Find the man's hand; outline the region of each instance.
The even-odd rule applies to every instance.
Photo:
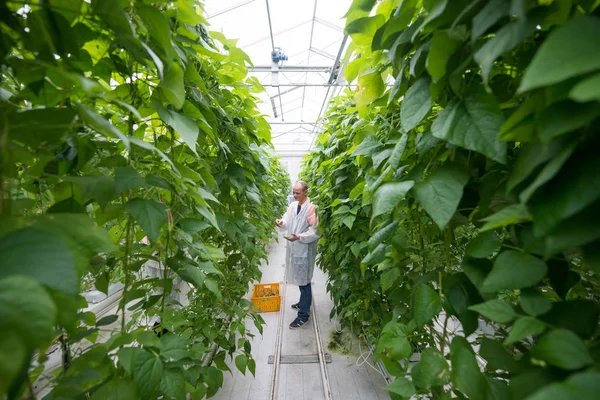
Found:
[[[292,242],[296,241],[300,239],[296,234],[291,235],[290,237],[286,238],[288,241]]]
[[[275,223],[277,227],[281,227],[283,225],[283,221],[281,219],[277,219],[275,222]]]

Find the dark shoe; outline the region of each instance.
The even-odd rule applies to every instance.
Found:
[[[297,318],[289,325],[290,329],[296,329],[301,327],[305,325],[308,321],[309,320],[303,320],[299,318]]]
[[[300,309],[299,304],[300,303],[294,303],[296,304],[292,304],[291,307],[291,308],[295,310],[299,310]]]

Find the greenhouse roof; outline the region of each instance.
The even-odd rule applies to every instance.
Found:
[[[344,22],[343,18],[352,0],[315,0],[311,1],[259,0],[205,0],[206,17],[212,30],[221,32],[231,39],[239,39],[237,45],[249,55],[255,67],[250,70],[250,75],[256,76],[267,91],[258,95],[263,102],[259,105],[260,111],[265,114],[272,127],[273,142],[276,152],[281,155],[302,155],[307,153],[320,129],[318,121],[325,113],[329,99],[341,92],[344,74],[339,74],[342,56],[349,42],[343,32]],[[279,62],[273,74],[271,55],[274,48],[281,48],[289,59]]]

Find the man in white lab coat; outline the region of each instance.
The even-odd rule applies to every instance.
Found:
[[[308,322],[310,308],[312,301],[312,293],[311,284],[316,256],[317,241],[320,236],[317,232],[318,218],[316,214],[316,206],[309,201],[308,194],[308,187],[306,182],[300,181],[293,186],[293,195],[296,201],[290,204],[287,211],[282,218],[276,220],[276,226],[282,230],[286,231],[285,237],[287,241],[286,246],[286,281],[299,286],[300,292],[300,299],[298,303],[292,305],[292,308],[298,310],[297,318],[290,324],[290,329],[300,328]]]

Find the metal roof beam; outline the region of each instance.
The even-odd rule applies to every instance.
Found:
[[[335,24],[329,22],[318,17],[315,17],[315,22],[317,22],[320,24],[335,30],[343,33],[344,31],[345,30],[341,27]]]
[[[330,59],[335,60],[336,60],[336,58],[335,56],[328,53],[319,49],[312,47],[309,50],[317,54]]]
[[[303,65],[296,66],[284,65],[278,67],[277,71],[280,72],[331,72],[332,68],[331,66],[301,66]],[[269,72],[267,73],[273,72],[273,66],[256,66],[249,68],[249,72]]]
[[[234,10],[250,3],[252,3],[256,0],[248,0],[234,5],[226,9],[213,13],[215,14],[207,15],[206,20],[207,18],[207,20],[212,18],[226,13]]]
[[[290,27],[281,30],[274,33],[273,32],[273,36],[277,36],[281,34],[297,28],[310,22],[312,22],[312,20],[306,20]],[[262,42],[271,38],[271,35],[268,35],[254,41],[247,43],[240,44],[239,48],[249,47]]]

